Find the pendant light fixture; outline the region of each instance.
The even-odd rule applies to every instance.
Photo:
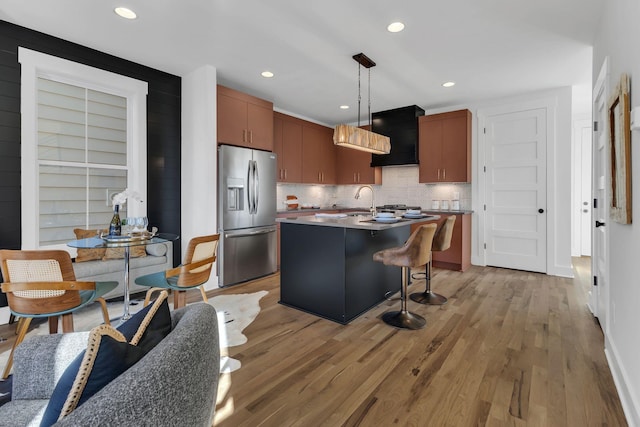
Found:
[[[375,154],[389,154],[391,149],[390,138],[386,136],[371,132],[360,128],[361,85],[360,72],[362,66],[368,69],[368,109],[369,125],[371,125],[370,77],[370,69],[376,65],[372,60],[362,53],[353,56],[353,58],[358,64],[358,127],[345,124],[337,125],[334,130],[334,144],[340,146],[368,152]]]

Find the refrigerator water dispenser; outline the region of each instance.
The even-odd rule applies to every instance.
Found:
[[[227,211],[242,211],[244,208],[244,184],[243,179],[239,178],[227,178]]]

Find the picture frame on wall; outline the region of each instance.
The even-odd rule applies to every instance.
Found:
[[[628,224],[632,223],[631,182],[631,141],[630,118],[629,79],[628,74],[623,74],[610,99],[609,106],[609,133],[611,182],[610,213],[611,220],[623,224]]]

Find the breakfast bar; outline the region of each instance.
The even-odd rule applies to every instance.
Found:
[[[438,216],[421,215],[416,218],[397,217],[377,220],[368,215],[320,215],[277,219],[281,224],[281,296],[280,303],[342,324],[346,324],[373,307],[385,300],[385,296],[397,292],[401,283],[401,269],[373,261],[373,254],[378,251],[403,245],[410,235],[411,223],[438,220]]]

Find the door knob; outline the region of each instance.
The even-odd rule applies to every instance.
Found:
[[[605,223],[603,222],[601,222],[597,220],[595,222],[595,227],[597,228],[603,226],[605,226]]]
[[[588,209],[583,209],[584,214],[585,213],[588,213],[589,212]]]
[[[544,209],[541,208],[539,209],[538,210],[539,213],[544,213]]]

